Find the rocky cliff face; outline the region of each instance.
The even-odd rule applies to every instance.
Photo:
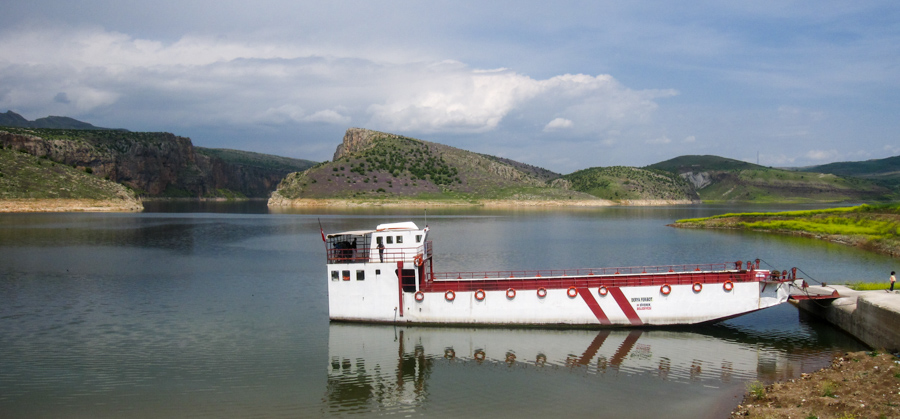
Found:
[[[218,189],[241,193],[249,197],[267,197],[287,172],[230,164],[214,157],[205,156],[195,152],[190,139],[167,133],[136,133],[113,131],[83,131],[73,135],[70,131],[61,132],[57,135],[31,135],[27,133],[0,131],[0,144],[41,157],[88,171],[96,176],[126,185],[146,196],[173,196],[200,197],[214,195]]]
[[[338,145],[333,157],[332,161],[337,161],[341,158],[367,149],[373,147],[373,140],[376,138],[399,138],[399,136],[392,134],[379,132],[361,128],[349,128],[345,133],[342,143]]]
[[[695,190],[701,189],[711,184],[712,182],[712,177],[709,172],[686,172],[679,175],[692,184]]]

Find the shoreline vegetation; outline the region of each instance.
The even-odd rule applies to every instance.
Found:
[[[679,220],[669,226],[681,228],[735,229],[804,236],[857,247],[894,257],[900,257],[900,203],[871,205],[866,204],[858,206],[817,210],[762,213],[732,213],[703,218]]]

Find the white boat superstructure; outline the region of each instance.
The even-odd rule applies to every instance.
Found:
[[[329,314],[331,320],[412,324],[567,326],[580,327],[668,325],[703,323],[732,317],[780,304],[804,287],[806,283],[796,277],[796,269],[781,272],[760,269],[759,260],[711,264],[618,268],[436,273],[428,226],[420,230],[413,221],[378,225],[374,230],[351,231],[322,235],[327,251]]]

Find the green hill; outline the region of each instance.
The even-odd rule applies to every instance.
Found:
[[[202,155],[217,158],[229,164],[275,171],[285,172],[285,175],[292,172],[301,171],[305,170],[317,164],[317,162],[308,160],[291,158],[239,150],[198,147],[194,146],[194,151]]]
[[[134,194],[122,185],[93,176],[87,170],[78,169],[43,158],[39,158],[27,153],[0,146],[0,199],[78,199],[111,200],[131,199]]]
[[[590,194],[603,199],[620,200],[694,200],[698,197],[691,184],[683,178],[670,172],[621,166],[597,167],[581,170],[562,177],[571,184],[571,189]]]
[[[471,152],[444,145],[392,134],[351,127],[347,132],[332,161],[319,164],[308,170],[291,174],[284,179],[276,192],[280,198],[289,199],[307,198],[316,199],[421,199],[469,201],[485,199],[539,200],[560,200],[564,199],[595,200],[591,195],[565,189],[559,182],[552,182],[561,175],[546,170],[501,158]]]
[[[900,156],[856,162],[839,162],[822,165],[803,168],[796,170],[807,172],[827,173],[845,177],[853,177],[871,180],[896,192],[900,192]]]
[[[812,173],[770,168],[740,161],[713,156],[683,156],[652,165],[646,168],[668,171],[679,175],[692,183],[701,200],[708,202],[729,202],[733,201],[767,203],[773,202],[790,203],[817,202],[874,201],[896,199],[896,195],[890,189],[871,181],[857,178],[847,178],[825,173]]]
[[[685,155],[651,165],[645,168],[660,170],[673,173],[680,174],[688,172],[707,171],[731,171],[762,168],[760,166],[742,161],[711,155]]]

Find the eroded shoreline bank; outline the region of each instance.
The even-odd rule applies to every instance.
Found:
[[[105,200],[83,199],[0,199],[0,213],[25,213],[48,212],[139,212],[144,209],[141,201],[135,200]]]

